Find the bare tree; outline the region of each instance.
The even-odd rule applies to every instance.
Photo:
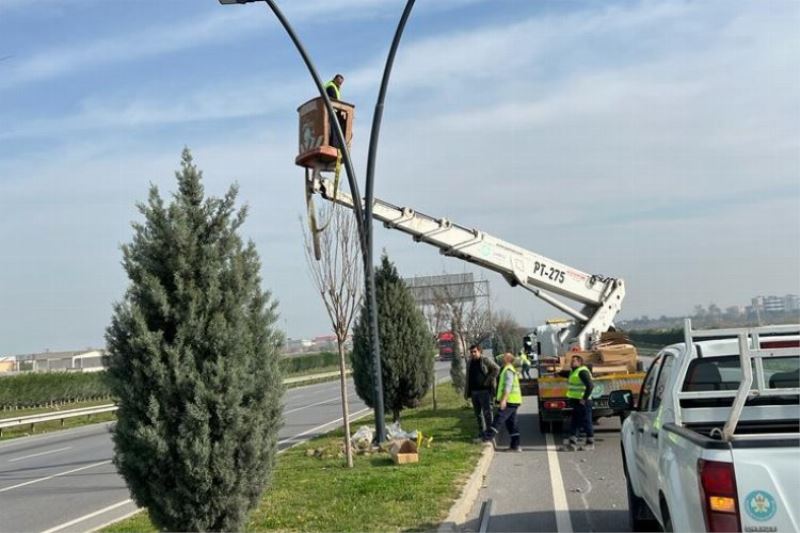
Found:
[[[493,321],[488,299],[468,299],[460,298],[450,286],[442,286],[435,289],[434,316],[441,316],[444,323],[449,323],[455,339],[455,347],[453,359],[451,366],[451,382],[458,391],[462,390],[464,385],[464,375],[468,345],[477,344],[490,337],[493,331]]]
[[[318,219],[326,221],[322,231],[316,228],[309,231],[304,224],[304,236],[306,257],[310,273],[323,301],[336,338],[339,357],[341,398],[345,431],[345,449],[348,468],[353,466],[346,381],[347,367],[345,352],[345,346],[355,313],[361,300],[362,274],[359,258],[360,248],[355,218],[352,213],[334,203],[326,203],[319,212]],[[318,247],[315,251],[315,236],[310,233],[316,232],[316,242]]]
[[[448,326],[449,314],[447,308],[441,303],[438,296],[433,303],[429,305],[420,306],[420,307],[427,322],[430,330],[433,333],[435,345],[438,349],[439,334]],[[433,411],[437,411],[437,378],[435,373],[431,384],[432,390]]]
[[[510,352],[516,355],[522,348],[523,338],[526,332],[525,328],[521,327],[511,314],[508,311],[502,310],[495,313],[494,318],[494,340],[493,344],[496,351],[501,352]]]

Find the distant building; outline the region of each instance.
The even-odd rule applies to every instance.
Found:
[[[17,370],[16,365],[16,358],[13,356],[0,356],[0,373],[8,372],[12,372]]]
[[[773,296],[767,296],[763,298],[763,307],[766,312],[785,312],[785,303],[783,297]]]
[[[47,352],[21,355],[15,356],[19,370],[26,370],[39,372],[56,371],[75,371],[92,372],[104,370],[103,357],[106,353],[101,349],[87,349],[83,350],[58,352]]]
[[[777,296],[773,295],[767,296],[757,296],[751,299],[751,304],[750,308],[753,312],[760,313],[758,312],[774,313],[797,312],[800,308],[800,296],[793,294],[788,294],[784,296]]]
[[[327,345],[336,343],[336,335],[326,335],[322,336],[315,337],[312,341],[315,346]]]
[[[313,346],[313,341],[306,339],[292,339],[290,338],[286,340],[285,351],[288,353],[301,352]]]

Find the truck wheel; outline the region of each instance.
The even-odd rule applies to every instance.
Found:
[[[550,423],[545,421],[541,414],[538,417],[538,422],[539,430],[542,435],[544,435],[549,432],[551,424]]]
[[[632,531],[639,532],[659,531],[659,526],[657,521],[644,500],[634,494],[631,484],[626,471],[626,486],[628,505],[629,523]]]

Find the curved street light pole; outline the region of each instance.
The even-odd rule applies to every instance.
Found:
[[[365,209],[362,208],[361,199],[355,173],[342,129],[320,78],[313,63],[299,38],[281,11],[273,0],[264,0],[283,27],[296,47],[316,85],[328,113],[334,134],[340,147],[353,200],[353,208],[361,244],[365,278],[365,288],[373,362],[375,393],[376,440],[380,443],[386,438],[380,347],[373,261],[372,218],[374,195],[374,176],[375,162],[386,93],[397,49],[415,0],[408,0],[396,30],[385,65],[381,84],[374,112],[370,136],[367,165]],[[248,3],[258,0],[219,0],[221,4]]]
[[[376,385],[376,389],[383,390],[380,354],[379,335],[373,255],[373,223],[372,218],[374,195],[374,178],[375,162],[380,133],[385,98],[397,48],[406,24],[414,4],[415,0],[408,0],[396,30],[386,61],[380,88],[374,111],[370,136],[367,164],[365,193],[364,232],[365,268],[367,307],[370,309],[369,318],[370,336],[375,357],[373,365],[375,372],[374,378]],[[376,430],[380,443],[385,435],[376,422]],[[381,429],[385,423],[381,416]],[[383,404],[382,393],[380,403]]]
[[[333,126],[333,131],[341,150],[349,185],[353,198],[353,209],[357,219],[357,226],[362,244],[362,255],[364,250],[363,245],[364,241],[363,212],[358,184],[352,162],[343,131],[317,71],[302,43],[285,17],[273,0],[264,0],[277,18],[291,39],[302,58],[324,102],[330,121]],[[239,1],[238,3],[247,3]]]
[[[352,162],[345,138],[328,96],[314,65],[301,42],[286,18],[273,0],[264,0],[287,32],[301,56],[316,85],[325,105],[339,145],[353,199],[353,207],[360,238],[365,277],[365,288],[371,345],[373,356],[374,409],[376,426],[376,443],[384,442],[386,435],[379,333],[378,328],[374,273],[372,259],[371,231],[367,232],[366,227],[371,228],[371,198],[370,203],[369,216],[365,217],[362,207],[360,194]]]

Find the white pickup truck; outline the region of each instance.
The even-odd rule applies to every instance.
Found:
[[[630,391],[613,391],[609,399],[611,406],[628,414],[623,423],[621,433],[622,456],[627,485],[631,526],[636,531],[651,530],[659,526],[666,531],[800,532],[800,325],[718,330],[693,330],[688,319],[685,325],[685,342],[665,347],[655,358],[642,384],[638,405],[634,406]]]

